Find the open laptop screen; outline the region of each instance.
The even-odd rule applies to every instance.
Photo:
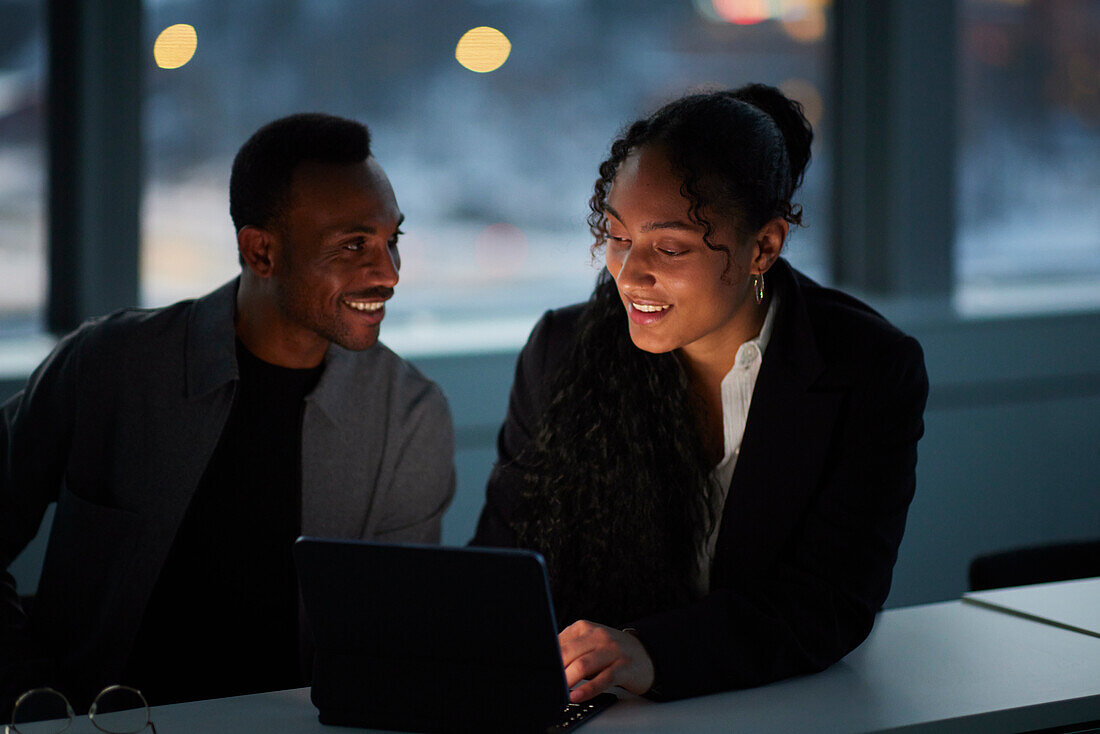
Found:
[[[556,719],[568,699],[545,567],[539,554],[520,550],[416,546],[299,538],[294,547],[304,605],[316,645],[312,698],[323,723],[416,731],[495,730],[537,727]]]

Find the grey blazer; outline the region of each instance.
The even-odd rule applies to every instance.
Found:
[[[184,514],[227,420],[238,379],[234,337],[235,280],[203,298],[153,310],[125,310],[88,323],[63,339],[28,381],[26,388],[7,402],[0,413],[0,564],[5,569],[33,537],[50,502],[58,503],[34,608],[28,616],[21,609],[11,575],[0,572],[0,690],[48,682],[77,699],[117,680],[125,664],[146,605]],[[448,406],[439,388],[382,344],[358,353],[330,346],[322,378],[306,400],[302,433],[302,533],[311,535],[425,543],[439,542],[442,517],[454,493],[453,432]]]

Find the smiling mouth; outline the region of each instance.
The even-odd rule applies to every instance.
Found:
[[[356,310],[363,312],[376,312],[385,307],[385,301],[358,301],[348,300],[344,299],[343,303],[348,306]]]
[[[664,311],[671,308],[671,304],[664,304],[652,302],[648,303],[644,303],[628,298],[630,305],[636,310],[642,313],[656,313]]]
[[[640,303],[631,299],[627,299],[628,306],[627,310],[630,321],[638,326],[647,327],[663,322],[672,307],[672,304],[650,303]]]

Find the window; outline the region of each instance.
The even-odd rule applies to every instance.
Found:
[[[1050,309],[1100,305],[1100,134],[1100,6],[1094,0],[963,0],[959,1],[960,125],[958,176],[958,236],[955,256],[963,310],[989,311]]]
[[[39,329],[46,288],[45,208],[45,134],[44,117],[45,79],[43,9],[40,0],[9,1],[0,4],[0,285],[0,336],[27,335]]]
[[[584,220],[596,170],[620,126],[692,88],[734,86],[754,80],[779,85],[805,103],[819,133],[802,198],[808,227],[795,233],[788,253],[799,266],[819,276],[825,271],[829,173],[828,129],[822,123],[822,93],[828,77],[825,0],[778,3],[685,0],[681,2],[530,0],[504,3],[468,0],[441,3],[424,0],[316,3],[287,0],[243,4],[206,0],[148,1],[145,27],[150,45],[161,30],[179,22],[195,26],[198,46],[193,60],[174,70],[151,68],[146,80],[145,151],[148,169],[144,209],[143,300],[156,305],[203,292],[239,272],[227,201],[229,168],[237,148],[261,124],[294,111],[321,110],[362,120],[372,128],[374,152],[389,175],[406,218],[401,282],[387,322],[388,341],[398,326],[414,330],[445,324],[474,348],[495,336],[484,320],[519,317],[521,340],[540,311],[588,297],[596,271],[587,252],[591,241]],[[467,29],[489,25],[506,35],[512,47],[504,65],[489,73],[474,73],[455,61],[456,44]],[[483,327],[455,331],[455,323],[483,323]]]

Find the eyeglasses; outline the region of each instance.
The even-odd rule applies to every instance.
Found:
[[[4,734],[59,734],[69,729],[74,721],[75,715],[69,700],[61,693],[53,688],[43,687],[33,689],[21,694],[15,703],[10,724],[4,726]],[[137,734],[148,728],[155,734],[156,728],[152,721],[148,703],[139,690],[124,685],[113,685],[104,689],[97,695],[88,712],[88,716],[95,728],[108,734]]]

